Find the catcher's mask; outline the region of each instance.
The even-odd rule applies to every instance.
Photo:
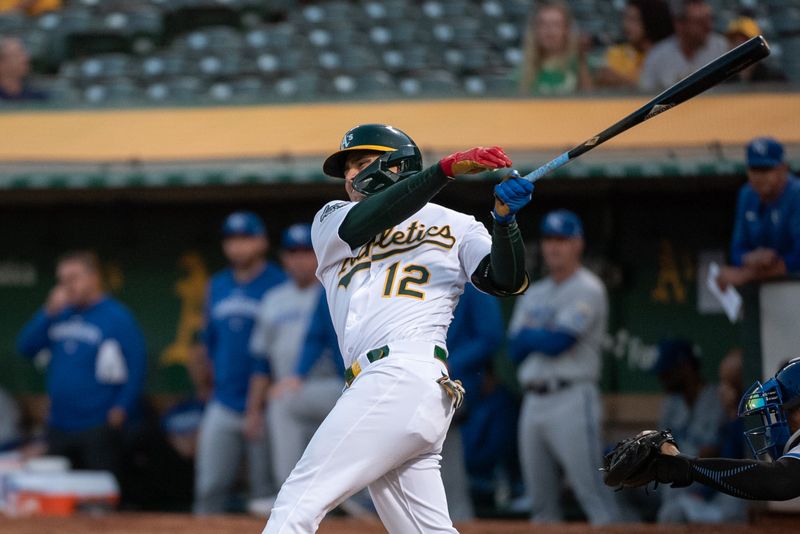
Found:
[[[775,460],[783,454],[785,446],[790,437],[791,433],[787,418],[786,410],[796,408],[800,403],[800,358],[795,358],[779,370],[774,377],[764,382],[757,381],[744,393],[739,406],[739,417],[745,417],[751,427],[744,432],[755,458],[762,460]]]
[[[406,133],[387,125],[367,124],[354,127],[344,135],[339,150],[327,158],[323,165],[323,171],[330,176],[344,178],[344,165],[349,152],[356,151],[373,151],[382,153],[377,159],[358,173],[353,180],[353,189],[367,196],[379,192],[400,180],[422,170],[422,156],[416,144]]]

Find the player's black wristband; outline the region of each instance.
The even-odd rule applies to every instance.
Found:
[[[370,196],[362,200],[348,212],[339,228],[339,237],[354,249],[366,244],[378,234],[403,221],[421,209],[443,188],[454,179],[445,175],[438,163],[426,169],[394,184],[379,193]]]
[[[684,486],[693,481],[698,482],[735,497],[753,500],[787,500],[800,496],[800,461],[790,458],[782,458],[774,462],[719,458],[692,458],[680,455],[674,457],[663,455],[656,460],[655,471],[656,480],[665,483],[672,483],[676,487]]]
[[[485,292],[498,296],[508,296],[521,294],[527,289],[529,282],[525,266],[525,251],[523,238],[515,220],[506,224],[500,223],[495,220],[493,224],[491,253],[483,259],[471,277],[472,283],[478,288]]]

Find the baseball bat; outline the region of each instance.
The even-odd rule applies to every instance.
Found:
[[[769,45],[763,37],[759,35],[734,48],[667,89],[643,106],[593,137],[541,166],[522,178],[534,182],[608,140],[633,127],[690,99],[725,80],[745,68],[768,56],[770,52]]]

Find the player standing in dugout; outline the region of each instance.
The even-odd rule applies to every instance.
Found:
[[[463,399],[463,387],[447,375],[445,339],[452,314],[467,281],[493,296],[519,295],[528,287],[523,240],[514,215],[530,201],[534,185],[513,173],[495,188],[492,235],[475,218],[429,202],[458,175],[511,167],[512,162],[499,147],[481,148],[455,153],[423,171],[421,153],[411,138],[394,127],[373,124],[357,126],[346,133],[339,149],[324,162],[324,173],[344,179],[349,201],[328,202],[314,217],[311,240],[318,259],[317,275],[323,284],[346,368],[346,390],[317,432],[280,491],[264,534],[314,533],[328,510],[366,485],[384,525],[391,534],[454,533],[439,472],[440,450],[454,411]]]

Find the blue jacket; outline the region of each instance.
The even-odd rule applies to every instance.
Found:
[[[54,428],[70,431],[84,430],[106,424],[108,411],[115,407],[123,408],[130,418],[136,413],[137,404],[143,390],[146,376],[146,352],[144,338],[138,325],[128,309],[111,297],[104,297],[101,301],[86,309],[71,307],[52,317],[41,310],[24,326],[17,339],[17,351],[30,358],[46,348],[51,354],[46,377],[46,386],[51,405],[49,423]],[[98,379],[98,356],[101,345],[112,340],[116,341],[124,358],[127,378],[123,383],[110,383],[107,379]]]
[[[465,405],[469,405],[478,395],[482,380],[482,373],[502,342],[504,335],[504,326],[499,303],[496,298],[479,291],[468,283],[454,311],[454,316],[447,333],[448,365],[451,378],[461,380],[466,390]]]
[[[800,272],[800,178],[790,175],[786,186],[780,197],[770,205],[762,205],[760,198],[749,183],[742,186],[738,198],[734,232],[731,247],[731,261],[733,265],[741,266],[745,254],[760,247],[773,249],[784,259],[788,272]]]
[[[252,330],[259,311],[262,298],[268,290],[284,281],[286,277],[282,270],[269,262],[261,273],[247,283],[241,284],[235,280],[232,269],[226,269],[214,275],[209,283],[206,313],[206,325],[202,336],[212,363],[214,377],[214,399],[233,410],[242,413],[245,409],[248,389],[251,375],[255,373],[269,374],[267,359],[250,354],[249,343]]]
[[[328,354],[333,358],[337,368],[343,377],[345,371],[342,357],[339,349],[337,337],[330,315],[324,290],[320,287],[320,297],[311,319],[296,369],[296,374],[302,378],[306,378],[316,363],[323,355]]]

